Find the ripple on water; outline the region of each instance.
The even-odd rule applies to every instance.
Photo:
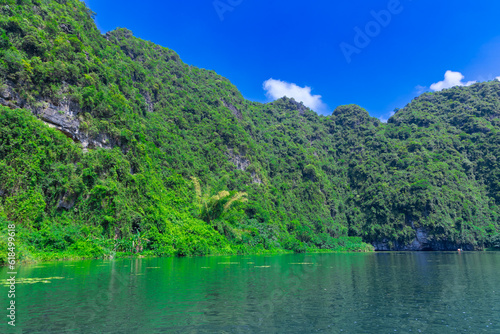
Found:
[[[464,332],[475,333],[500,333],[500,295],[497,291],[500,271],[500,253],[471,253],[466,256],[449,253],[386,253],[382,254],[305,254],[269,256],[145,259],[128,259],[112,261],[87,261],[21,267],[18,274],[20,285],[16,294],[20,312],[26,315],[19,318],[19,327],[29,332],[68,332],[72,331],[118,333],[136,332],[151,333],[164,331],[176,333],[192,332],[207,333],[221,332],[292,333],[304,332],[383,333],[395,332],[436,333]]]

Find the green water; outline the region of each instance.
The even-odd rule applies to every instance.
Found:
[[[405,253],[331,254],[144,259],[123,259],[108,261],[87,261],[48,263],[20,267],[18,277],[31,278],[30,283],[18,284],[16,293],[17,319],[16,330],[21,333],[342,333],[500,333],[500,252],[484,253]],[[2,286],[1,302],[7,308],[7,288]],[[4,317],[0,332],[10,332]],[[2,277],[6,277],[6,268],[2,268]]]

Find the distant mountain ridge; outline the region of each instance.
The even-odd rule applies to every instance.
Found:
[[[135,37],[126,29],[118,29],[101,35],[93,21],[93,13],[79,0],[1,0],[0,5],[0,146],[0,220],[16,222],[24,236],[24,256],[52,253],[90,257],[108,256],[117,252],[175,255],[225,254],[290,250],[298,252],[326,249],[349,250],[370,250],[361,240],[380,250],[431,250],[482,249],[498,244],[500,223],[500,81],[492,81],[420,95],[383,124],[357,105],[338,106],[329,117],[320,116],[294,99],[284,98],[265,104],[245,100],[235,86],[216,73],[184,64],[175,52]],[[192,177],[199,179],[205,201],[212,201],[217,219],[205,221],[197,203]],[[235,202],[226,208],[225,204],[237,192],[247,192],[248,202]],[[230,196],[220,197],[221,191],[228,191]]]

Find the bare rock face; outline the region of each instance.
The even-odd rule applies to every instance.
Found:
[[[233,149],[229,149],[228,151],[228,155],[231,162],[235,164],[237,169],[244,171],[245,171],[250,164],[250,161],[243,156],[240,155],[235,153]]]
[[[229,149],[228,152],[228,157],[231,162],[235,165],[237,169],[244,171],[250,166],[251,162],[245,157],[239,154],[235,153],[233,149]],[[258,174],[254,171],[251,171],[252,183],[258,184],[262,184],[262,181]]]
[[[40,101],[41,106],[34,107],[31,109],[32,113],[38,116],[43,121],[52,125],[69,137],[76,141],[80,141],[78,138],[80,123],[77,117],[77,115],[80,110],[70,102],[64,101],[57,106],[51,103],[43,101]]]
[[[59,201],[57,208],[63,208],[67,210],[71,209],[74,205],[75,204],[75,200],[74,196],[70,196],[69,194],[65,194]]]
[[[111,142],[109,136],[105,134],[98,134],[97,136],[91,137],[84,131],[80,130],[80,120],[78,119],[78,115],[81,111],[78,105],[65,99],[57,105],[55,105],[45,101],[41,101],[42,107],[34,107],[30,110],[47,124],[52,127],[57,129],[76,142],[80,142],[85,150],[89,148],[103,148],[108,149],[112,148]]]
[[[252,183],[258,184],[262,184],[262,180],[261,179],[257,174],[256,172],[252,172],[251,174],[252,178]]]
[[[152,100],[150,95],[147,93],[143,95],[145,99],[147,106],[147,111],[150,112],[154,112],[154,104]]]
[[[100,134],[90,137],[87,132],[81,130],[78,115],[82,111],[78,104],[71,101],[66,97],[56,104],[49,100],[41,99],[32,104],[25,103],[14,90],[13,84],[8,82],[6,85],[0,86],[0,104],[9,107],[13,109],[22,108],[29,110],[40,119],[49,126],[58,130],[76,142],[81,143],[84,150],[98,147],[107,149],[112,148],[111,140],[107,134]]]
[[[86,132],[81,130],[78,115],[81,111],[78,105],[75,104],[66,100],[64,100],[57,106],[43,101],[43,107],[33,108],[32,110],[33,114],[37,115],[40,119],[50,126],[57,129],[76,142],[81,142],[83,149],[94,148],[103,148],[108,149],[112,148],[111,141],[107,134],[99,134],[91,138]]]
[[[240,120],[244,119],[243,118],[243,116],[241,112],[233,105],[229,103],[224,100],[222,101],[224,106],[232,111],[233,115]]]
[[[15,109],[19,108],[15,103],[19,98],[10,85],[0,85],[0,104],[9,107],[13,109]]]
[[[391,242],[388,240],[384,240],[372,243],[376,251],[455,251],[460,248],[462,249],[471,251],[477,248],[473,245],[468,244],[464,245],[460,245],[454,242],[446,240],[435,240],[429,237],[429,232],[424,228],[420,227],[415,229],[416,235],[414,240],[408,244],[403,244],[396,242]]]
[[[4,99],[9,100],[13,98],[14,97],[14,93],[11,87],[7,85],[3,85],[5,86],[0,87],[0,97]]]

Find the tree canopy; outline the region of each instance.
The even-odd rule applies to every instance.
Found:
[[[265,104],[245,100],[235,86],[215,72],[185,65],[174,51],[137,38],[124,27],[102,35],[95,26],[92,12],[79,0],[0,0],[0,121],[0,220],[5,231],[7,222],[16,222],[22,236],[24,257],[71,253],[88,257],[107,256],[115,252],[134,252],[139,239],[142,251],[157,255],[201,255],[275,251],[348,250],[370,250],[362,241],[390,249],[404,249],[421,233],[426,233],[426,247],[446,249],[461,246],[476,249],[498,245],[500,218],[500,82],[492,81],[425,94],[417,98],[383,124],[356,105],[340,106],[329,116],[320,116],[292,99],[284,98]]]

